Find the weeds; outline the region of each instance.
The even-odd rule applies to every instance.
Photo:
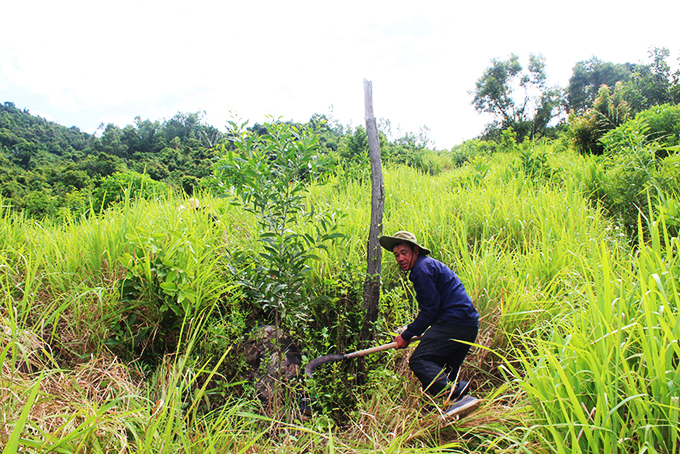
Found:
[[[389,351],[368,358],[370,372],[364,386],[353,384],[353,362],[330,365],[311,381],[281,382],[279,404],[266,407],[252,396],[240,373],[246,367],[238,346],[263,315],[227,272],[226,261],[235,247],[257,250],[257,219],[220,199],[207,198],[221,225],[199,212],[177,210],[182,201],[170,196],[118,204],[103,215],[71,219],[63,224],[37,223],[5,211],[0,217],[0,360],[0,403],[4,451],[61,452],[262,452],[463,452],[677,452],[680,447],[679,420],[678,277],[680,245],[668,226],[675,220],[670,195],[660,218],[650,211],[636,225],[644,234],[631,241],[594,200],[584,197],[589,170],[602,177],[594,161],[541,147],[523,156],[499,151],[434,177],[401,166],[386,171],[385,230],[413,230],[436,257],[454,268],[474,298],[481,316],[480,336],[462,370],[483,403],[478,412],[459,422],[446,421],[440,415],[443,404],[424,395],[407,367],[408,351]],[[325,250],[306,273],[308,318],[293,335],[306,358],[354,349],[359,327],[365,228],[370,217],[367,184],[330,177],[324,186],[309,185],[304,207],[322,203],[347,214],[337,222],[345,237]],[[386,256],[377,339],[391,339],[394,330],[412,319],[417,309],[404,276]],[[321,408],[306,416],[297,405],[301,395],[315,397]],[[522,162],[523,172],[511,169],[512,163]]]

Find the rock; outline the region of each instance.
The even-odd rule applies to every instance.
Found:
[[[246,378],[255,388],[261,401],[266,404],[272,399],[276,383],[279,379],[281,387],[298,376],[302,363],[300,350],[284,332],[279,330],[277,337],[275,326],[266,325],[254,330],[244,347],[244,353],[246,362],[250,367]],[[279,347],[282,353],[282,362],[279,361]]]

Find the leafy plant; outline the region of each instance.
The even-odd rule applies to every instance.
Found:
[[[298,329],[308,316],[308,292],[305,275],[310,269],[308,261],[318,258],[317,251],[325,249],[332,240],[343,235],[336,232],[337,214],[328,207],[320,211],[306,201],[307,185],[314,177],[318,140],[309,130],[277,122],[265,123],[266,133],[260,135],[244,130],[247,122],[240,125],[230,121],[234,151],[224,149],[216,170],[218,178],[234,197],[234,201],[256,217],[259,227],[258,241],[261,247],[259,251],[236,250],[233,263],[250,294],[265,312],[273,313],[275,327],[284,326],[292,331]]]
[[[620,219],[632,235],[636,232],[638,214],[646,215],[649,199],[652,203],[652,207],[660,208],[665,206],[665,194],[677,195],[680,190],[680,180],[678,176],[678,139],[680,132],[680,110],[675,106],[657,106],[650,110],[641,112],[637,116],[605,134],[600,141],[605,150],[601,163],[589,165],[590,169],[597,169],[596,173],[591,172],[588,194],[602,202],[612,215]]]
[[[601,86],[592,108],[582,115],[577,115],[573,110],[570,114],[567,134],[576,150],[585,154],[602,154],[604,149],[599,140],[608,132],[625,122],[630,116],[630,109],[627,102],[623,99],[621,83],[616,83],[613,94],[609,87],[605,85]]]
[[[105,209],[113,203],[124,201],[128,196],[130,199],[139,198],[148,198],[160,194],[168,193],[168,187],[163,183],[155,181],[145,174],[141,174],[136,172],[118,172],[104,178],[101,184],[94,192],[94,204],[96,210]]]
[[[603,136],[602,142],[609,154],[616,152],[633,144],[656,143],[660,146],[656,157],[661,158],[667,156],[672,150],[668,148],[680,144],[680,105],[663,105],[653,107],[639,113],[633,118]]]
[[[483,156],[478,156],[469,159],[468,172],[459,182],[459,183],[468,187],[479,187],[483,184],[491,169],[488,158]]]
[[[548,161],[547,155],[545,153],[529,148],[521,151],[517,159],[519,167],[526,177],[531,180],[547,180],[552,176],[553,172]]]
[[[131,253],[124,252],[119,260],[127,271],[121,290],[126,309],[125,313],[110,315],[111,319],[120,321],[113,327],[113,334],[107,343],[111,347],[131,345],[138,352],[149,346],[153,355],[161,342],[165,350],[172,351],[175,347],[177,332],[184,322],[212,309],[221,296],[232,288],[221,275],[219,263],[222,259],[219,253],[218,237],[208,234],[211,228],[209,219],[204,219],[198,226],[180,217],[180,223],[175,227],[157,233],[140,226],[128,237],[135,250]],[[199,213],[189,213],[189,217],[193,217]]]

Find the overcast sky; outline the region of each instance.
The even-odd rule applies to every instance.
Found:
[[[113,2],[62,0],[0,0],[0,102],[10,101],[36,115],[92,134],[100,124],[132,125],[136,116],[159,121],[183,112],[205,111],[207,122],[221,129],[233,115],[261,124],[267,115],[305,122],[315,113],[331,115],[344,126],[364,124],[363,78],[373,81],[375,117],[390,119],[394,136],[428,127],[436,148],[447,149],[480,133],[489,119],[474,112],[469,92],[492,59],[517,54],[525,65],[531,52],[545,55],[549,84],[566,86],[575,63],[595,56],[615,63],[646,62],[650,46],[669,47],[673,66],[680,54],[680,2],[651,0],[645,2],[582,0],[566,2],[488,0],[483,2],[405,1],[230,1],[120,0]]]

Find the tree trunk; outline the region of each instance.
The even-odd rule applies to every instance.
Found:
[[[365,117],[369,147],[369,154],[371,166],[372,195],[371,200],[371,216],[367,252],[367,271],[364,286],[364,317],[362,329],[360,335],[360,343],[363,348],[367,348],[374,337],[373,326],[378,317],[379,309],[381,262],[382,252],[378,241],[382,231],[382,224],[384,200],[384,188],[381,165],[380,145],[378,137],[377,124],[373,112],[372,83],[364,78],[365,110]]]

